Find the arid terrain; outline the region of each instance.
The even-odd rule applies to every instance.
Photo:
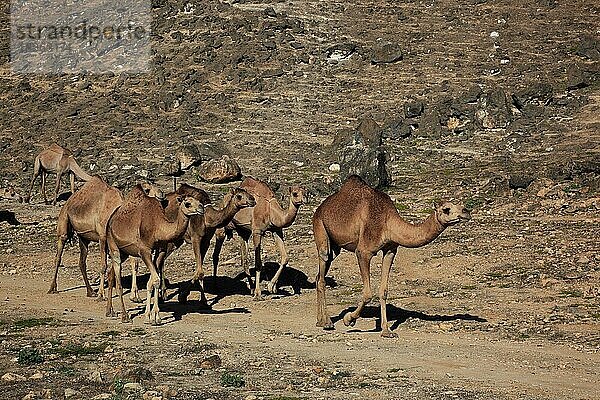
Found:
[[[357,1],[152,1],[152,63],[150,74],[17,75],[10,70],[9,1],[0,0],[0,186],[26,195],[35,155],[54,141],[72,150],[80,166],[126,192],[137,180],[150,179],[167,192],[172,186],[171,172],[181,150],[192,143],[200,149],[202,162],[184,171],[179,180],[205,188],[216,203],[234,183],[210,184],[199,181],[198,172],[205,160],[229,153],[245,174],[268,181],[285,205],[290,184],[303,184],[311,194],[292,226],[285,230],[290,260],[277,294],[255,303],[245,285],[235,242],[225,243],[216,279],[208,267],[206,282],[210,310],[200,308],[197,289],[185,305],[178,302],[179,285],[190,279],[195,267],[191,246],[184,246],[167,260],[168,297],[161,306],[162,326],[143,324],[143,305],[128,301],[129,273],[125,270],[126,305],[134,321],[128,325],[104,316],[104,304],[86,296],[78,266],[78,244],[67,245],[58,279],[59,294],[48,294],[55,252],[57,214],[69,191],[66,180],[58,206],[45,205],[36,184],[31,205],[0,198],[0,397],[4,399],[367,399],[596,399],[600,397],[600,9],[595,2],[579,0]],[[398,338],[380,338],[378,299],[374,299],[354,328],[344,327],[341,317],[358,302],[362,290],[355,255],[343,251],[328,273],[327,304],[337,329],[328,332],[316,327],[314,276],[318,268],[310,218],[321,201],[339,187],[339,175],[330,165],[339,161],[333,138],[370,117],[381,127],[391,185],[383,190],[393,198],[401,215],[413,223],[424,219],[441,199],[460,200],[473,210],[470,222],[448,228],[435,242],[418,249],[400,249],[392,271],[387,315]],[[280,260],[272,238],[266,237],[263,256],[268,279]],[[90,276],[97,278],[98,246],[92,244],[88,262]],[[378,289],[381,255],[372,264],[372,283]],[[143,266],[140,287],[144,288],[149,276]]]

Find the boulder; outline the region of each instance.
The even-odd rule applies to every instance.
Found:
[[[403,54],[402,50],[398,44],[390,42],[382,42],[376,44],[372,50],[371,59],[371,64],[375,65],[378,64],[385,64],[394,63],[399,61],[403,59]]]
[[[241,179],[241,169],[237,162],[229,157],[228,155],[223,155],[221,158],[209,160],[208,162],[204,163],[199,167],[198,172],[199,177],[204,181],[212,183],[224,183]]]
[[[175,154],[176,158],[179,163],[182,170],[186,170],[194,166],[198,166],[202,161],[201,153],[197,145],[192,143],[193,144],[187,144],[180,147]]]

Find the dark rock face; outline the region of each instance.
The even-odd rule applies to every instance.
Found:
[[[600,39],[592,35],[587,34],[581,37],[576,49],[576,54],[584,58],[594,61],[600,61]]]
[[[395,140],[407,138],[411,135],[413,128],[414,121],[409,119],[405,120],[398,118],[387,124],[384,128],[382,133],[384,138]]]
[[[176,153],[176,157],[179,163],[182,170],[186,170],[193,166],[196,166],[200,164],[202,160],[200,152],[198,146],[192,143],[193,144],[182,145]]]
[[[207,182],[214,183],[224,183],[241,179],[241,169],[237,162],[226,155],[225,155],[218,159],[213,159],[203,164],[199,167],[198,174],[201,179]]]
[[[509,178],[509,187],[512,189],[526,189],[534,181],[534,177],[526,173],[512,173]]]
[[[347,177],[354,174],[358,175],[366,181],[371,187],[381,188],[390,184],[391,179],[386,167],[387,154],[381,145],[382,141],[383,131],[379,125],[370,117],[366,117],[361,120],[358,126],[355,130],[342,130],[336,136],[332,145],[333,150],[337,153],[338,161],[340,165],[340,173],[339,177],[340,181],[344,181]]]
[[[497,88],[490,92],[482,94],[477,104],[477,109],[475,116],[477,123],[482,127],[487,129],[506,128],[512,119],[512,113],[510,108],[510,104],[507,100],[507,96],[503,89]]]
[[[407,119],[408,118],[413,118],[418,117],[422,114],[424,109],[424,105],[422,102],[418,101],[414,101],[412,102],[407,102],[404,106],[404,113]]]

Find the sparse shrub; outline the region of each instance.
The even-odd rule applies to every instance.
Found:
[[[239,374],[235,373],[224,372],[221,376],[221,385],[225,387],[235,387],[240,388],[245,386],[245,382],[244,380]]]
[[[24,365],[29,365],[42,363],[44,361],[44,357],[42,355],[37,349],[29,347],[21,348],[18,354],[18,363]]]

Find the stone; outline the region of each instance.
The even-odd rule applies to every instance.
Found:
[[[141,383],[137,382],[127,382],[129,383],[125,383],[123,387],[124,392],[128,393],[141,392],[143,389]]]
[[[92,400],[107,400],[113,398],[113,395],[108,393],[102,393],[97,395],[93,397],[92,396]]]
[[[524,173],[514,173],[509,176],[509,187],[512,189],[526,189],[534,181],[534,177]]]
[[[221,158],[210,160],[199,167],[198,172],[198,176],[204,181],[212,183],[225,183],[241,179],[241,169],[237,162],[225,154]]]
[[[67,399],[78,396],[80,393],[76,390],[70,388],[66,388],[64,391],[64,398]]]
[[[37,398],[37,396],[35,392],[31,391],[30,392],[21,398],[21,400],[33,400]]]
[[[405,103],[404,108],[405,117],[408,118],[413,118],[418,117],[422,114],[424,109],[424,105],[422,102],[418,101],[413,101]]]
[[[8,372],[10,373],[5,373],[0,379],[4,382],[5,382],[9,383],[27,381],[27,378],[21,375]]]
[[[403,54],[402,50],[398,44],[385,41],[380,42],[382,43],[377,43],[374,47],[371,54],[371,64],[383,64],[394,63],[399,61],[403,59]]]
[[[193,166],[198,166],[202,161],[200,150],[196,144],[187,144],[180,147],[177,151],[175,156],[180,165],[181,170],[186,170]]]
[[[92,382],[98,383],[102,383],[103,382],[101,373],[99,372],[101,371],[95,370],[97,371],[92,371],[88,376],[88,380]]]
[[[336,61],[340,61],[345,60],[351,57],[357,50],[357,45],[353,43],[349,42],[347,43],[343,43],[337,44],[326,49],[326,55],[329,60]]]
[[[489,92],[482,94],[477,103],[477,109],[475,113],[475,119],[479,126],[487,129],[506,128],[512,120],[512,112],[504,90],[500,88],[497,88]]]
[[[212,369],[219,368],[222,364],[221,358],[217,355],[212,355],[212,356],[205,358],[200,364],[200,368],[205,369]]]
[[[340,164],[336,163],[332,163],[329,167],[329,171],[335,173],[339,173],[341,168],[340,169]]]
[[[526,87],[512,94],[513,104],[520,110],[524,110],[527,105],[547,105],[553,100],[553,89],[550,84],[537,82]]]
[[[383,129],[382,134],[384,138],[395,140],[406,138],[410,136],[414,128],[412,128],[418,126],[414,120],[410,119],[405,120],[401,118],[397,118],[388,123]]]

